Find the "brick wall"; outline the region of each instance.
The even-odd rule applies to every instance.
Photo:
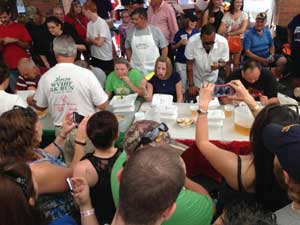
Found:
[[[287,26],[288,24],[295,15],[300,14],[300,0],[276,0],[276,16],[275,20],[278,25]]]
[[[46,15],[49,11],[55,7],[55,6],[60,5],[61,1],[62,0],[23,0],[25,6],[32,5],[40,9],[42,13]]]

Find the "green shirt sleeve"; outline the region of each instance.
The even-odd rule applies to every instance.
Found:
[[[137,87],[141,86],[140,85],[141,80],[143,79],[143,75],[137,70],[135,69],[131,69],[128,74],[130,81]]]
[[[106,82],[105,83],[105,91],[113,92],[114,88],[113,90],[113,77],[114,75],[112,71],[107,78]]]

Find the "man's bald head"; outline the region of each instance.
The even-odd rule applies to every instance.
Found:
[[[37,75],[41,74],[39,69],[32,60],[33,59],[27,58],[21,58],[18,63],[18,67],[17,65],[18,70],[21,75],[22,76],[26,79],[35,79]]]
[[[59,7],[55,7],[54,9],[53,7],[53,16],[57,17],[61,22],[64,22],[64,16],[65,16],[63,8]]]

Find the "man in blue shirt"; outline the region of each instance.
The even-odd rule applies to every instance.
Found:
[[[245,34],[243,43],[243,47],[245,51],[245,58],[247,59],[251,58],[259,62],[264,66],[269,67],[275,67],[273,74],[278,78],[282,77],[282,72],[287,61],[285,57],[279,54],[275,54],[275,49],[272,38],[271,33],[268,27],[265,27],[267,17],[266,13],[259,13],[256,17],[255,26],[249,29]]]

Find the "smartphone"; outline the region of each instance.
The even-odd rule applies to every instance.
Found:
[[[67,186],[68,184],[69,191],[73,193],[73,189],[71,180],[68,176],[66,179]]]
[[[84,116],[79,114],[80,113],[74,112],[73,113],[73,121],[75,124],[79,124],[84,118]]]
[[[235,91],[231,86],[227,84],[222,84],[224,85],[215,85],[214,90],[214,96],[217,97],[231,96],[234,95]]]

